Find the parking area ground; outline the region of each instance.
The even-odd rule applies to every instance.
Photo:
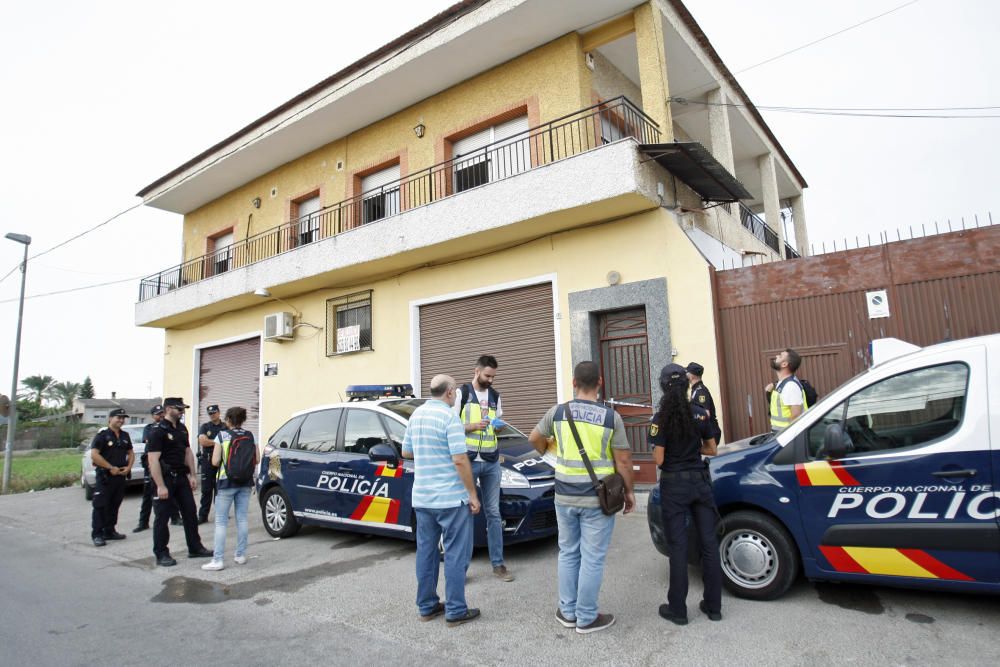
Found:
[[[84,664],[105,656],[106,644],[95,629],[112,620],[125,636],[142,635],[151,627],[163,629],[171,639],[131,646],[128,655],[151,664],[246,664],[320,658],[331,664],[597,664],[630,665],[695,664],[995,664],[1000,598],[800,582],[781,600],[759,604],[724,596],[723,623],[711,623],[696,611],[701,592],[698,569],[691,569],[691,623],[684,628],[667,624],[655,614],[665,597],[668,562],[652,548],[643,513],[618,518],[601,595],[602,610],[617,615],[615,628],[583,637],[556,624],[556,539],[507,548],[507,561],[517,580],[504,584],[492,576],[486,551],[477,551],[468,575],[467,598],[484,613],[481,620],[456,628],[416,620],[413,543],[309,527],[287,540],[272,540],[263,529],[255,503],[251,512],[250,561],[242,567],[232,563],[233,533],[225,571],[203,573],[200,560],[187,560],[182,531],[174,527],[170,546],[180,565],[161,569],[153,565],[150,532],[132,535],[140,497],[134,491],[127,494],[118,528],[129,538],[97,550],[89,541],[90,506],[79,487],[0,497],[0,555],[7,575],[0,579],[0,634],[11,655],[40,664],[59,658],[65,664]],[[218,644],[219,633],[234,629],[237,648]],[[210,524],[201,530],[205,545],[211,545]]]

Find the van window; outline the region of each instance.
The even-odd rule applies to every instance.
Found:
[[[844,421],[845,429],[853,444],[854,454],[914,447],[945,437],[958,429],[963,418],[968,379],[968,367],[962,363],[953,363],[910,371],[885,379],[867,387],[832,409],[810,428],[808,435],[808,458],[820,456],[827,425]]]

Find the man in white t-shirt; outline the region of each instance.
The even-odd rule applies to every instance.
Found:
[[[498,441],[496,432],[501,426],[502,407],[499,394],[493,387],[498,365],[496,358],[490,355],[483,355],[477,360],[473,381],[462,386],[457,393],[454,408],[462,420],[465,432],[467,454],[472,465],[473,478],[479,485],[483,510],[485,515],[490,558],[494,575],[502,581],[509,582],[514,578],[504,563],[503,550],[503,525],[499,505],[501,476]]]
[[[777,385],[770,383],[764,388],[769,402],[769,412],[772,431],[777,431],[786,427],[807,408],[804,390],[801,384],[795,376],[801,362],[801,357],[794,349],[787,348],[776,355],[770,362],[777,375]]]

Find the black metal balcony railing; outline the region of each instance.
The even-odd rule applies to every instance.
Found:
[[[785,250],[785,258],[790,259],[799,258],[800,254],[789,244],[787,242],[784,244]]]
[[[762,219],[741,203],[739,206],[740,219],[743,226],[750,231],[753,235],[775,251],[780,253],[780,247],[778,234],[771,228]]]
[[[302,246],[408,210],[420,207],[478,186],[508,178],[540,166],[546,165],[625,138],[634,138],[640,143],[657,143],[660,135],[658,124],[623,96],[584,109],[433,166],[279,226],[143,279],[140,285],[139,301],[144,301],[164,293],[240,267],[244,267]]]

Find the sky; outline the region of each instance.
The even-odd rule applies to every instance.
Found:
[[[453,0],[375,0],[366,3],[257,0],[155,3],[97,0],[82,2],[37,0],[8,6],[0,30],[0,165],[0,233],[15,232],[32,236],[31,255],[42,252],[140,202],[133,193],[274,107],[448,7]],[[920,0],[864,25],[740,74],[740,70],[905,4],[907,0],[843,0],[839,2],[687,0],[687,6],[757,106],[861,108],[1000,107],[1000,49],[994,47],[1000,4],[991,0]],[[809,237],[813,244],[911,226],[994,214],[1000,224],[994,164],[1000,152],[1000,118],[964,119],[861,118],[762,111],[765,119],[809,184],[805,197]],[[180,263],[182,217],[142,206],[28,264],[27,296],[114,282],[61,295],[30,297],[25,304],[19,377],[47,374],[59,381],[93,380],[98,396],[149,397],[162,392],[163,331],[133,325],[139,278]],[[20,274],[16,271],[0,283],[0,393],[10,394]],[[0,238],[0,277],[19,264],[24,246]]]

